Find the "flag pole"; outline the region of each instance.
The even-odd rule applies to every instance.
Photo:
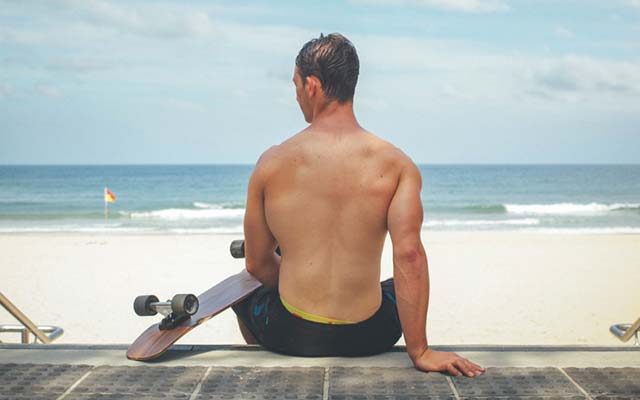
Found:
[[[104,193],[104,211],[105,219],[109,218],[108,217],[108,208],[107,193],[107,189],[105,186]]]

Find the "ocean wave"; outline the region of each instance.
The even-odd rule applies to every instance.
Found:
[[[196,202],[192,202],[194,208],[201,209],[244,209],[245,205],[241,203],[216,203]]]
[[[0,234],[21,233],[130,233],[153,234],[236,234],[243,235],[243,226],[199,228],[176,228],[170,229],[146,227],[119,227],[97,226],[93,227],[71,226],[59,226],[55,227],[14,227],[0,228]]]
[[[547,234],[640,234],[640,228],[634,227],[602,227],[598,228],[590,227],[584,227],[582,228],[534,228],[522,229],[521,232]]]
[[[635,210],[640,210],[640,203],[620,203],[606,204],[593,202],[588,204],[572,203],[533,204],[505,204],[506,213],[521,215],[567,215],[578,214],[601,213],[614,211]]]
[[[5,206],[34,206],[46,204],[46,203],[38,201],[25,201],[5,200],[0,200],[0,205]]]
[[[106,226],[98,227],[74,226],[53,226],[51,227],[16,227],[0,228],[0,233],[65,233],[69,232],[82,233],[146,233],[155,231],[151,228],[141,227],[110,227]]]
[[[490,205],[471,205],[462,207],[460,208],[466,212],[472,213],[489,214],[499,214],[506,213],[506,209],[505,205],[499,204],[492,204]]]
[[[492,220],[433,220],[427,221],[423,223],[423,227],[450,226],[467,226],[512,225],[537,225],[541,222],[535,218],[525,218],[523,219]]]
[[[166,231],[170,233],[183,234],[244,234],[243,226],[239,225],[238,226],[222,227],[198,228],[177,228],[169,229]]]
[[[104,219],[105,217],[104,211],[100,212],[84,212],[70,213],[66,212],[56,213],[51,212],[31,213],[0,213],[0,220],[26,220],[24,221],[33,220],[68,220],[91,219]],[[122,215],[110,211],[108,217],[111,218],[117,218]]]
[[[94,226],[90,227],[84,226],[31,227],[10,227],[0,228],[0,234],[26,234],[31,233],[36,234],[41,233],[45,234],[49,233],[53,234],[58,233],[82,233],[145,234],[175,234],[179,235],[200,234],[243,234],[243,226],[220,227],[198,228],[178,228],[168,229],[144,227],[122,227]],[[538,227],[532,228],[520,228],[516,232],[539,234],[560,234],[565,235],[596,234],[640,234],[640,227],[626,227],[607,227],[559,228],[542,228]],[[422,226],[436,226],[440,225],[451,226],[456,225],[460,226],[479,225],[477,224],[464,224],[471,222],[497,222],[495,221],[432,221]],[[438,224],[433,224],[433,222],[438,222]]]
[[[223,207],[219,204],[213,204],[202,202],[193,202],[193,206],[196,208],[201,209],[222,209]]]
[[[143,212],[130,212],[132,213],[120,212],[124,215],[128,215],[131,219],[155,219],[171,221],[189,219],[189,220],[200,219],[219,219],[240,218],[244,217],[245,209],[239,209],[213,208],[189,209],[170,208],[172,209],[166,209]]]

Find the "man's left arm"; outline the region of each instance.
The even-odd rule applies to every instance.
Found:
[[[244,220],[245,252],[246,270],[268,288],[274,288],[278,286],[280,260],[280,256],[275,253],[277,242],[266,222],[264,203],[264,196],[266,179],[265,175],[264,160],[269,152],[269,150],[262,155],[255,168],[250,179],[249,183],[246,208]]]

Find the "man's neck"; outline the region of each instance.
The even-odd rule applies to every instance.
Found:
[[[314,110],[314,116],[311,123],[311,126],[314,130],[326,132],[341,133],[353,132],[355,130],[361,128],[353,112],[353,104],[351,101],[341,104],[337,101],[333,101],[321,106]]]

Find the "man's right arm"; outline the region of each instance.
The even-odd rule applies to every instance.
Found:
[[[429,298],[429,277],[426,253],[421,241],[421,231],[423,219],[423,210],[420,194],[422,184],[420,171],[412,161],[407,158],[400,174],[398,185],[387,214],[387,225],[393,245],[394,283],[398,310],[408,354],[416,368],[428,371],[447,371],[456,376],[462,373],[468,376],[475,376],[483,373],[484,369],[454,353],[435,351],[429,348],[426,333],[426,320]]]

